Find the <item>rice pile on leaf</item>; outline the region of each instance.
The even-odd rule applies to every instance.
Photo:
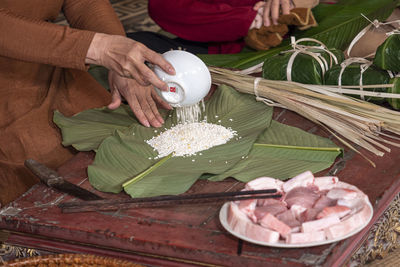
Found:
[[[101,191],[118,193],[123,189],[133,197],[137,197],[184,193],[198,178],[207,178],[211,180],[221,180],[231,175],[243,181],[247,181],[262,175],[274,174],[283,179],[291,177],[305,169],[309,169],[315,172],[329,167],[340,153],[339,149],[328,139],[317,137],[293,127],[285,126],[272,121],[272,108],[255,101],[253,96],[242,94],[227,86],[220,86],[213,96],[206,104],[206,114],[208,122],[223,125],[237,131],[237,136],[224,145],[217,146],[205,151],[200,155],[188,157],[173,157],[169,156],[156,160],[157,153],[145,141],[156,135],[165,128],[170,128],[176,120],[176,113],[162,113],[166,124],[160,129],[143,127],[134,119],[131,111],[125,106],[115,111],[110,111],[105,108],[89,110],[68,118],[57,112],[54,115],[54,121],[62,130],[64,145],[72,145],[79,150],[96,150],[96,156],[93,164],[88,168],[89,180],[94,187]],[[281,155],[277,152],[279,145],[283,145]],[[304,155],[299,154],[299,147],[303,147]],[[258,169],[249,167],[254,161]],[[265,142],[265,147],[259,146],[258,143]],[[116,127],[112,130],[112,121]],[[273,130],[270,135],[266,132]]]

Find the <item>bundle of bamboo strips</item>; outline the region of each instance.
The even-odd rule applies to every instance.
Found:
[[[212,77],[213,83],[217,85],[224,84],[234,87],[239,92],[251,94],[255,94],[258,100],[263,101],[267,104],[273,102],[299,114],[324,128],[346,146],[355,151],[367,160],[375,167],[374,162],[364,155],[352,145],[355,144],[379,156],[383,156],[385,152],[390,152],[390,148],[384,144],[389,144],[400,148],[400,144],[393,140],[400,140],[396,135],[400,135],[400,112],[394,111],[368,102],[343,95],[337,92],[338,88],[326,86],[303,84],[294,82],[269,80],[256,77],[226,69],[214,67],[209,67]],[[375,97],[377,93],[364,91],[365,95],[372,93]],[[400,98],[400,96],[396,95],[394,97]],[[381,94],[384,97],[388,97]]]

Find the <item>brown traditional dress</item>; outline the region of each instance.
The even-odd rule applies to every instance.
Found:
[[[68,116],[87,109],[104,106],[110,102],[110,94],[87,73],[87,67],[84,62],[87,51],[95,32],[124,35],[124,30],[108,0],[2,0],[0,4],[0,203],[3,205],[13,200],[38,181],[23,165],[25,159],[33,158],[54,169],[74,155],[74,151],[61,145],[61,134],[52,121],[54,109]],[[62,9],[71,27],[57,25],[52,23]]]

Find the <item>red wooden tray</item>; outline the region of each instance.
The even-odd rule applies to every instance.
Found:
[[[377,221],[391,201],[400,191],[400,148],[394,148],[383,157],[371,157],[378,167],[374,168],[358,154],[350,151],[345,152],[344,158],[339,158],[331,168],[316,175],[335,174],[343,181],[354,185],[367,194],[374,207],[375,213],[371,223],[357,235],[337,243],[309,248],[283,249],[261,246],[242,241],[231,235],[223,229],[218,218],[221,205],[178,206],[159,209],[142,209],[113,212],[93,212],[74,214],[62,214],[56,204],[66,201],[71,201],[71,197],[57,192],[41,184],[37,184],[17,200],[0,210],[0,229],[10,233],[8,243],[60,253],[78,252],[111,256],[157,266],[191,266],[195,265],[252,266],[303,266],[307,265],[340,266],[348,262],[353,254],[367,237],[372,225]],[[57,171],[69,180],[108,198],[117,197],[128,197],[122,193],[118,195],[100,193],[94,190],[86,179],[86,166],[92,162],[94,153],[80,153]],[[274,116],[277,121],[301,128],[316,134],[327,136],[319,127],[292,112],[276,108]],[[221,182],[198,181],[187,193],[198,193],[240,190],[244,185],[232,178]]]

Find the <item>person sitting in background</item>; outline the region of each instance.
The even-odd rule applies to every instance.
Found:
[[[161,53],[171,49],[177,49],[180,47],[190,52],[201,54],[236,53],[240,52],[245,45],[243,38],[248,34],[249,29],[277,24],[278,18],[280,14],[289,14],[290,10],[295,7],[313,7],[318,4],[319,0],[269,0],[265,1],[249,0],[175,0],[171,1],[161,0],[149,0],[148,10],[151,18],[164,30],[178,37],[176,38],[169,38],[160,34],[147,32],[128,33],[128,37],[144,43],[154,50]]]
[[[60,133],[52,120],[54,110],[58,110],[66,116],[70,116],[81,111],[106,105],[113,109],[118,107],[124,97],[140,121],[146,126],[160,126],[163,122],[157,111],[156,103],[160,103],[166,108],[171,108],[146,86],[151,84],[159,88],[167,89],[167,85],[163,82],[146,66],[145,61],[157,65],[170,74],[174,74],[174,68],[158,54],[141,44],[126,37],[123,27],[108,0],[32,0],[30,1],[0,1],[0,180],[0,204],[5,205],[23,193],[38,181],[30,171],[24,167],[24,160],[32,158],[47,165],[52,168],[56,168],[73,156],[75,152],[62,146]],[[88,64],[96,64],[108,68],[112,95],[108,92],[87,72]],[[51,22],[56,18],[62,9],[71,27],[58,25]]]

